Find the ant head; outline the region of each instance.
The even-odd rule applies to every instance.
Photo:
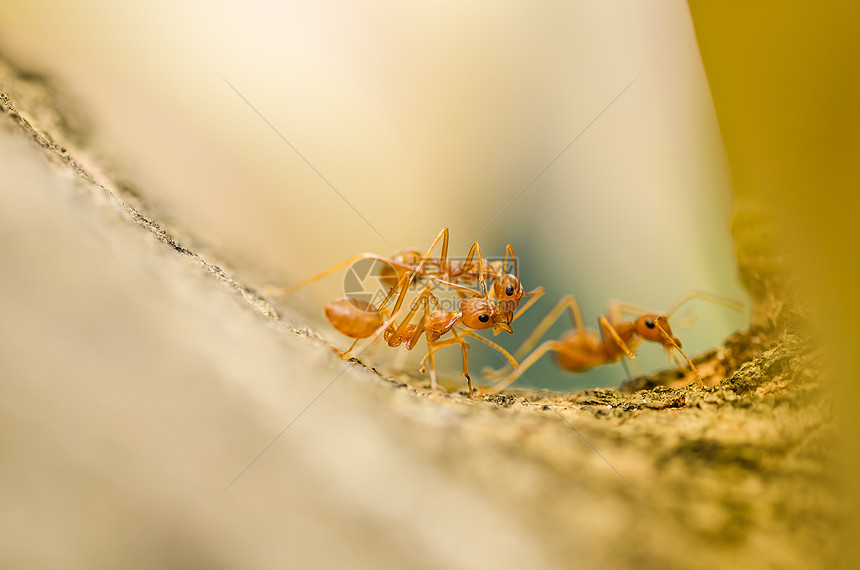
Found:
[[[509,333],[513,332],[510,326],[502,320],[502,315],[497,311],[496,306],[485,297],[471,297],[461,301],[460,306],[460,311],[462,314],[461,323],[465,326],[477,330],[483,330],[491,328],[497,333],[503,330]]]
[[[666,315],[648,314],[635,319],[635,328],[636,332],[642,339],[669,347],[681,348],[681,342],[678,338],[674,336],[670,326]]]
[[[515,275],[507,274],[495,279],[493,285],[494,295],[497,301],[498,310],[501,314],[504,321],[509,324],[513,319],[513,316],[524,294],[524,290],[519,280]]]

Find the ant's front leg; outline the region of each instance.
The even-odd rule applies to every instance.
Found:
[[[470,396],[474,394],[474,390],[472,386],[471,379],[468,371],[467,358],[467,354],[468,344],[465,339],[455,333],[454,337],[442,341],[432,342],[428,342],[428,353],[421,362],[423,373],[424,369],[424,364],[426,360],[430,359],[431,369],[435,364],[434,357],[435,351],[441,348],[455,344],[459,344],[461,347],[463,364],[462,375],[466,378],[467,386]]]
[[[576,331],[584,331],[585,327],[580,308],[575,298],[571,295],[566,295],[553,307],[534,329],[514,354],[513,360],[519,361],[526,356],[549,329],[563,314],[567,309]],[[497,370],[487,369],[482,370],[483,375],[491,379],[497,379],[508,371],[506,367]],[[525,310],[527,306],[520,311]]]
[[[514,369],[507,377],[497,382],[493,387],[488,390],[488,393],[497,394],[522,376],[524,372],[539,360],[546,352],[551,351],[561,352],[565,349],[564,345],[554,340],[548,340],[542,344],[528,356],[525,360],[521,362],[518,369]],[[492,371],[492,376],[487,374],[486,370],[482,372],[491,380],[498,379],[506,369],[503,368],[498,370]]]

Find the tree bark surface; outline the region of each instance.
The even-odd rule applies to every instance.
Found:
[[[665,387],[678,371],[634,381],[625,392],[607,389],[572,394],[514,391],[482,399],[427,390],[423,378],[382,376],[358,362],[344,362],[286,311],[278,311],[217,261],[217,253],[196,251],[177,228],[164,229],[133,196],[118,188],[69,128],[48,84],[3,65],[0,75],[0,363],[2,369],[0,502],[0,567],[147,568],[159,567],[312,568],[651,568],[827,568],[836,550],[840,509],[829,471],[832,435],[829,392],[822,386],[822,357],[802,331],[758,328],[736,334],[720,349],[697,360],[701,368],[718,367],[729,378],[715,387]]]

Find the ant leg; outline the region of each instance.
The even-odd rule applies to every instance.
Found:
[[[405,274],[401,279],[397,286],[393,287],[382,301],[379,307],[384,307],[391,298],[394,292],[399,288],[400,292],[398,296],[398,300],[395,303],[394,311],[397,311],[400,307],[411,283],[411,277],[407,280],[409,274]],[[462,288],[476,296],[475,292],[463,286],[447,282],[435,277],[430,276],[430,279],[437,283],[454,288]],[[429,286],[425,286],[419,295],[423,295],[426,292],[429,297],[437,308],[440,308],[438,301],[432,293]]]
[[[394,360],[391,364],[391,369],[395,371],[402,371],[404,368],[406,360],[408,356],[408,352],[405,350],[400,350]]]
[[[538,287],[530,292],[524,294],[523,297],[533,296],[526,304],[519,308],[519,309],[512,319],[511,322],[515,321],[518,318],[529,308],[538,300],[542,297],[545,291],[543,287]],[[577,305],[576,311],[579,310]],[[579,318],[581,319],[581,315]]]
[[[692,300],[697,299],[713,303],[730,309],[743,314],[745,308],[743,304],[733,300],[724,297],[699,290],[690,290],[683,295],[676,301],[665,314],[669,318],[680,306]],[[641,306],[614,301],[609,304],[609,311],[619,318],[623,314],[629,314],[638,316],[651,313],[660,314],[660,312]]]
[[[660,312],[642,306],[616,301],[610,301],[607,306],[607,313],[610,322],[617,323],[622,321],[623,315],[628,315],[639,316],[647,314],[660,314]]]
[[[695,366],[687,356],[675,340],[660,324],[660,320],[667,318],[662,316],[654,319],[654,325],[662,337],[666,341],[664,345],[670,350],[673,348],[678,351],[690,367],[696,378],[697,383],[700,387],[704,387],[704,383]],[[606,319],[607,318],[600,316],[601,329],[605,337],[608,333],[620,348],[631,358],[635,358],[625,342],[621,339],[616,330]],[[610,305],[611,314],[617,315],[622,311],[628,311],[632,308],[635,310],[642,310],[647,314],[648,310],[635,307],[630,305],[615,302]],[[689,299],[696,296],[684,295]]]
[[[391,313],[399,313],[399,312],[406,297],[413,278],[415,273],[410,274],[405,274],[402,276],[398,285],[400,289],[397,300]],[[413,309],[410,313],[410,318],[414,313],[421,296],[430,290],[426,285],[419,294],[415,296],[416,301],[413,305]],[[383,306],[390,298],[393,293],[393,289],[383,302]]]
[[[363,349],[360,353],[364,352],[381,334],[386,333],[385,339],[391,347],[393,343],[392,337],[399,331],[401,336],[406,325],[402,325],[396,329],[394,327],[403,310],[402,305],[408,291],[408,281],[405,274],[401,279],[402,286],[395,306],[391,312],[391,316],[371,335],[368,338],[367,348]],[[415,311],[415,305],[410,313],[409,317],[405,322],[407,325]]]
[[[634,359],[635,355],[620,336],[615,328],[605,316],[600,316],[599,321],[603,338],[606,339],[607,334],[616,344],[630,359]]]
[[[430,258],[430,255],[440,240],[442,240],[442,265],[446,265],[445,260],[447,255],[448,241],[448,228],[443,228],[415,268],[388,260],[391,264],[406,270],[397,285],[391,289],[380,304],[380,307],[384,307],[390,299],[399,286],[401,290],[393,312],[397,312],[408,289],[414,281],[416,276],[421,274],[425,265]],[[447,269],[444,274],[446,275]]]
[[[743,314],[745,308],[743,304],[733,300],[699,290],[691,290],[682,295],[670,308],[665,315],[670,316],[682,305],[691,300],[698,299],[720,305]]]
[[[437,386],[437,378],[436,373],[434,351],[429,349],[427,356],[426,354],[425,359],[429,357],[430,365],[430,377],[431,383],[430,387],[431,391],[435,391]],[[422,360],[422,371],[424,368],[424,360]]]
[[[476,292],[468,287],[450,282],[450,267],[447,261],[447,257],[449,234],[448,228],[443,228],[422,258],[421,262],[413,269],[408,273],[409,277],[407,287],[414,281],[416,275],[421,275],[425,265],[430,259],[430,255],[441,239],[442,242],[442,249],[439,264],[442,274],[441,278],[431,275],[425,275],[435,283],[455,289],[460,297],[465,295],[474,296],[479,296]],[[386,299],[390,298],[391,291]]]
[[[468,372],[467,359],[467,353],[468,345],[465,340],[460,339],[463,366],[462,375],[466,378],[467,382],[467,386],[468,392],[471,398],[473,395],[473,389],[470,376]]]
[[[659,320],[655,320],[655,325],[656,327],[672,347],[674,347],[684,358],[694,374],[697,382],[700,388],[704,387],[703,381],[692,361],[687,356],[675,341],[672,336],[667,333],[659,323]]]
[[[431,391],[435,391],[437,387],[437,382],[434,351],[433,348],[433,343],[430,338],[429,333],[425,331],[424,326],[427,322],[429,318],[429,306],[428,297],[432,299],[434,304],[438,306],[438,301],[426,288],[421,298],[424,302],[424,317],[421,323],[414,333],[406,348],[412,349],[420,336],[424,331],[429,353],[421,360],[421,369],[422,373],[426,369],[424,364],[429,356],[430,366]]]
[[[447,262],[446,264],[448,246],[449,232],[447,227],[441,230],[423,257],[420,263],[416,266],[410,279],[410,284],[413,279],[415,274],[420,274],[426,262],[430,259],[430,255],[441,239],[442,241],[442,253],[440,259],[440,265],[443,269],[443,277],[447,277]]]
[[[478,280],[480,287],[480,296],[487,297],[488,295],[487,288],[484,276],[484,264],[479,242],[475,241],[470,248],[468,253],[463,263],[463,268],[468,267],[471,262],[472,264],[472,258],[476,257]]]
[[[424,337],[427,342],[427,348],[430,349],[433,343],[430,340],[430,333],[424,330],[424,326],[430,318],[430,302],[427,300],[428,296],[433,299],[433,302],[438,306],[439,302],[428,289],[425,294],[421,298],[424,302],[424,317],[407,345],[409,349],[413,348],[421,335],[424,331]],[[427,354],[430,358],[430,392],[436,392],[436,360],[432,350],[428,350]]]
[[[551,350],[558,351],[564,346],[554,340],[550,340],[543,343],[524,360],[519,364],[519,369],[515,370],[506,378],[502,380],[487,391],[490,393],[499,393],[509,385],[518,379],[523,373],[543,356],[547,352]]]
[[[442,277],[427,276],[434,282],[441,285],[449,287],[455,290],[460,298],[467,296],[481,296],[481,294],[466,286],[451,282],[450,267],[447,261],[448,237],[448,228],[443,228],[414,271],[413,276],[420,273],[423,269],[425,263],[430,259],[430,255],[440,240],[442,240],[442,253],[439,261],[442,272]],[[479,271],[479,278],[482,288],[483,296],[487,296],[487,291],[483,276],[483,262],[478,242],[474,242],[462,265],[466,268],[477,252]],[[410,277],[410,281],[415,277]]]
[[[464,285],[459,284],[441,279],[436,277],[430,276],[429,279],[438,284],[444,286],[454,289],[460,299],[466,298],[466,296],[473,297],[481,296],[480,293]]]
[[[462,349],[463,365],[462,375],[466,378],[470,394],[473,393],[471,378],[468,371],[467,352],[468,345],[466,341],[463,337],[468,335],[486,344],[494,349],[502,355],[515,370],[519,368],[519,366],[515,359],[502,347],[470,330],[463,331],[454,331],[454,337],[441,341],[432,343],[432,346],[428,346],[428,353],[422,361],[422,367],[427,359],[440,348],[454,344],[460,344]]]
[[[348,355],[355,347],[359,341],[361,339],[355,339],[354,341],[348,349],[342,352],[339,352],[339,355],[342,359],[347,360],[350,358]]]
[[[537,342],[547,331],[561,316],[565,310],[568,310],[573,324],[576,331],[584,331],[585,327],[580,308],[575,298],[571,295],[566,295],[555,305],[535,328],[515,353],[514,356],[518,361],[533,348]]]
[[[466,378],[470,396],[473,391],[467,365],[467,355],[468,343],[460,336],[455,336],[451,338],[441,341],[433,342],[428,342],[428,352],[422,360],[421,363],[423,370],[425,361],[430,360],[431,370],[431,375],[434,370],[435,359],[434,361],[435,352],[441,348],[455,344],[460,344],[461,346],[463,361],[462,375]]]
[[[428,313],[428,298],[433,296],[426,287],[412,300],[410,309],[399,326],[394,331],[388,339],[389,346],[396,346],[405,341],[407,342],[407,349],[411,350],[424,330],[423,325],[426,322]],[[424,310],[424,318],[416,330],[411,333],[407,331],[411,321],[422,305]],[[398,303],[402,300],[398,298]]]
[[[398,284],[391,288],[380,304],[380,309],[385,307],[396,291],[400,291],[392,313],[396,313],[400,308],[409,288],[414,280],[415,276],[419,274],[428,258],[429,250],[415,269],[411,269],[403,274],[398,282]],[[441,232],[431,248],[431,250],[442,235]],[[446,234],[446,242],[443,247],[447,247],[447,233]],[[446,227],[443,232],[448,232]],[[429,288],[425,287],[425,290]]]
[[[638,372],[635,370],[631,370],[631,368],[634,363],[627,359],[622,359],[621,362],[625,372],[627,379],[632,379],[634,376],[634,372]]]
[[[411,282],[411,273],[405,273],[400,279],[397,285],[391,288],[383,300],[379,303],[380,309],[386,306],[388,302],[392,297],[395,291],[399,290],[398,299],[395,303],[395,307],[393,312],[396,312],[399,308]]]
[[[508,258],[510,257],[514,266],[515,275],[518,281],[519,281],[518,263],[513,251],[512,247],[509,243],[506,247],[506,251],[505,256],[503,267],[503,272],[507,275]]]
[[[509,365],[516,370],[520,367],[515,358],[509,354],[506,350],[494,342],[479,335],[473,331],[467,330],[462,334],[471,336],[493,348],[507,360]]]
[[[387,264],[393,267],[411,271],[411,267],[402,264],[385,257],[370,253],[364,253],[352,257],[343,262],[337,264],[311,277],[290,286],[282,288],[278,288],[270,286],[263,287],[262,294],[269,296],[282,296],[293,292],[298,289],[325,277],[334,272],[362,259],[373,259]]]

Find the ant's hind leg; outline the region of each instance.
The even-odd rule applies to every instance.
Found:
[[[463,267],[468,268],[473,263],[475,263],[477,268],[477,274],[480,291],[480,296],[488,297],[488,292],[484,275],[484,262],[480,247],[479,242],[475,241],[471,246],[463,262]]]
[[[542,287],[537,287],[537,288],[523,295],[523,297],[531,297],[517,312],[513,317],[512,322],[519,318],[523,313],[542,297],[546,290]],[[579,317],[574,316],[571,318],[575,321],[577,317],[581,320],[581,315],[577,316]],[[577,315],[579,311],[578,304],[576,307]],[[571,314],[574,315],[573,311]]]
[[[515,353],[513,357],[517,360],[522,358],[531,351],[538,341],[561,316],[565,310],[569,311],[572,323],[577,331],[585,330],[585,326],[578,303],[572,295],[566,295],[553,307],[535,328]],[[518,313],[519,315],[528,305]]]
[[[341,352],[334,349],[342,359],[347,360],[351,358],[350,354],[361,339],[356,338],[347,350]]]
[[[430,371],[430,377],[431,381],[430,390],[435,392],[437,385],[437,380],[435,362],[435,358],[432,350],[428,352]]]
[[[421,372],[426,371],[426,364],[429,359],[430,366],[431,378],[435,375],[435,352],[441,348],[455,344],[461,344],[463,356],[463,374],[467,379],[471,395],[471,380],[467,370],[466,359],[466,354],[467,344],[461,337],[454,337],[441,341],[428,343],[428,351],[421,361]]]
[[[486,392],[495,394],[500,392],[515,381],[522,376],[523,372],[529,368],[534,364],[547,352],[551,350],[557,351],[561,345],[556,341],[551,340],[543,343],[523,361],[519,364],[519,369],[515,370],[506,378],[500,381]]]
[[[412,270],[412,274],[410,276],[410,284],[416,274],[420,274],[424,269],[425,264],[431,259],[430,256],[432,252],[441,240],[442,244],[441,255],[439,259],[441,269],[443,273],[443,277],[447,278],[447,255],[449,235],[449,231],[447,227],[442,229],[432,243],[430,247],[423,256],[417,266]]]

